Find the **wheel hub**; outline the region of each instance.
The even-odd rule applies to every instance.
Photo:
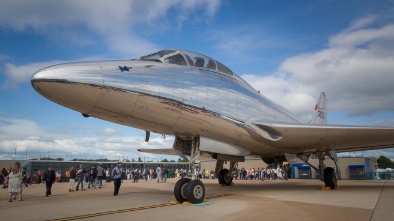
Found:
[[[196,185],[193,190],[193,194],[196,199],[200,199],[201,198],[203,194],[203,190],[201,186],[200,185]]]
[[[181,189],[181,193],[182,197],[186,199],[186,191],[187,183],[184,183],[186,184],[182,185]]]
[[[228,171],[224,176],[224,179],[226,183],[230,183],[232,180],[231,181],[232,178],[229,173]]]

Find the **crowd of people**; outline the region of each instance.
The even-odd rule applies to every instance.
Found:
[[[251,180],[255,179],[264,181],[265,180],[287,180],[288,178],[287,174],[288,170],[286,166],[285,165],[282,169],[278,164],[277,168],[273,168],[269,167],[260,169],[250,168],[247,170],[244,168],[239,169],[235,168],[233,172],[233,178],[237,180]]]
[[[146,180],[144,181],[155,179],[159,183],[165,183],[167,179],[173,177],[180,178],[187,177],[191,177],[192,173],[190,169],[183,168],[179,169],[168,169],[167,164],[162,167],[158,167],[155,169],[132,169],[127,171],[124,179],[132,180],[132,182],[137,182],[140,180]],[[279,164],[277,168],[266,167],[268,168],[257,168],[257,170],[254,168],[249,168],[248,170],[244,168],[239,169],[235,168],[233,172],[233,178],[236,180],[287,180],[288,178],[287,173],[289,169],[285,166],[279,166]],[[196,175],[200,179],[217,179],[217,175],[215,174],[214,170],[209,170],[203,169],[202,171],[198,171]]]
[[[27,187],[32,184],[38,184],[45,183],[46,189],[45,197],[49,197],[52,193],[51,189],[53,184],[61,181],[61,171],[59,170],[55,172],[51,166],[48,166],[47,171],[36,170],[31,173],[31,175],[27,175],[25,171],[21,167],[20,162],[15,162],[14,167],[10,167],[7,171],[4,167],[0,172],[0,178],[3,183],[3,189],[7,189],[9,193],[9,197],[8,201],[11,202],[18,198],[19,201],[23,201],[22,194],[23,187]],[[109,168],[105,170],[101,164],[95,165],[91,165],[87,171],[82,163],[79,167],[73,166],[64,173],[69,183],[67,187],[69,192],[77,191],[81,190],[82,191],[86,190],[86,185],[88,189],[95,188],[101,189],[102,185],[102,180],[106,178],[106,182],[114,182],[114,196],[118,195],[119,189],[121,184],[121,180],[125,178],[125,174],[122,168],[122,163],[118,162],[116,167],[112,170]],[[76,183],[75,190],[74,188],[75,182]]]
[[[158,183],[165,183],[168,178],[170,178],[174,171],[170,170],[166,164],[162,167],[157,167],[157,169],[134,169],[126,171],[122,168],[122,163],[117,161],[117,165],[111,170],[111,168],[104,169],[101,164],[95,165],[90,165],[90,168],[86,169],[84,164],[80,164],[79,167],[71,165],[71,168],[65,172],[65,177],[68,182],[67,188],[68,192],[81,191],[85,191],[86,189],[95,188],[102,189],[103,181],[104,180],[108,183],[114,182],[114,196],[118,195],[122,180],[129,179],[133,180],[133,182],[143,179],[147,181],[149,180],[156,179]],[[16,162],[15,165],[7,170],[4,168],[0,173],[0,177],[3,181],[3,188],[8,190],[10,203],[18,197],[18,200],[23,201],[22,194],[22,187],[28,187],[28,185],[45,183],[46,189],[45,195],[48,197],[52,195],[52,185],[56,182],[61,182],[61,170],[54,171],[52,166],[48,166],[47,171],[35,170],[29,175],[26,175],[26,171],[22,170],[19,162]],[[182,170],[178,173],[182,174]]]
[[[139,180],[143,180],[147,181],[149,180],[156,179],[158,184],[159,183],[166,183],[167,179],[171,178],[172,174],[174,171],[169,169],[167,164],[164,164],[163,167],[158,167],[155,169],[132,169],[128,171],[127,172],[126,179],[130,179],[134,182],[138,182]]]
[[[95,188],[101,189],[103,184],[103,179],[107,183],[114,182],[114,196],[118,195],[122,180],[128,179],[135,183],[141,180],[155,180],[159,183],[166,183],[167,179],[174,177],[181,178],[191,176],[191,171],[186,169],[169,169],[167,163],[154,169],[140,169],[136,168],[125,171],[122,167],[122,163],[118,162],[115,168],[103,168],[101,164],[95,165],[91,165],[87,170],[84,165],[80,163],[79,167],[73,166],[64,173],[68,182],[67,190],[70,192],[77,191],[85,191],[86,189]],[[22,193],[23,187],[27,187],[32,184],[36,184],[45,183],[47,197],[51,195],[51,190],[53,183],[61,181],[61,170],[55,172],[51,166],[48,167],[47,171],[35,170],[29,175],[24,171],[19,162],[15,162],[14,167],[10,167],[7,171],[4,167],[0,174],[0,178],[3,182],[3,188],[8,189],[9,195],[8,202],[15,200],[23,201]],[[233,178],[236,180],[287,180],[287,167],[278,165],[276,169],[269,167],[260,169],[250,168],[248,170],[244,168],[239,169],[235,168],[233,172]],[[217,179],[216,175],[214,171],[205,169],[195,174],[200,179]]]

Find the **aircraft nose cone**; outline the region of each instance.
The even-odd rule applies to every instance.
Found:
[[[79,62],[77,63],[72,63],[57,65],[45,68],[35,73],[31,79],[31,83],[34,89],[42,95],[50,100],[62,105],[83,113],[88,114],[94,107],[101,94],[101,90],[103,83],[103,78],[101,69],[98,64],[91,62]]]
[[[33,74],[32,79],[31,78],[32,83],[39,81],[54,82],[66,82],[89,83],[95,83],[102,84],[103,80],[102,74],[99,65],[93,62],[80,62],[76,63],[69,63],[51,66],[43,69]]]

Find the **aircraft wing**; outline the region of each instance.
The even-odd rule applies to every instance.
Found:
[[[359,126],[316,124],[297,124],[271,123],[255,121],[255,122],[245,124],[245,128],[253,138],[260,141],[287,152],[292,153],[308,152],[315,150],[324,150],[328,149],[335,150],[339,152],[373,149],[389,148],[394,147],[394,128],[381,127]]]
[[[178,155],[177,151],[173,149],[138,149],[139,152],[151,153],[155,154],[170,155]]]
[[[185,160],[187,160],[188,161],[189,159],[179,151],[174,149],[138,149],[139,152],[151,153],[153,154],[170,155],[175,155],[179,156]]]

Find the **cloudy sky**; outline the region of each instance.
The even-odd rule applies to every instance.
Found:
[[[208,55],[225,64],[263,94],[288,109],[305,122],[310,119],[314,105],[321,91],[326,91],[329,107],[328,120],[329,124],[376,125],[394,126],[394,1],[382,0],[378,4],[368,0],[292,1],[270,0],[260,1],[182,0],[120,1],[88,0],[84,1],[74,0],[61,1],[39,0],[1,0],[0,8],[0,159],[24,159],[28,157],[50,157],[99,159],[103,157],[113,159],[144,157],[148,160],[160,160],[163,156],[137,153],[137,148],[170,148],[174,138],[153,134],[149,143],[144,143],[145,131],[122,126],[92,118],[83,118],[81,114],[53,103],[41,96],[31,87],[30,80],[32,74],[42,68],[54,64],[71,61],[117,59],[132,59],[164,48],[177,48],[195,51]],[[361,153],[367,156],[385,155],[394,160],[394,149]]]

